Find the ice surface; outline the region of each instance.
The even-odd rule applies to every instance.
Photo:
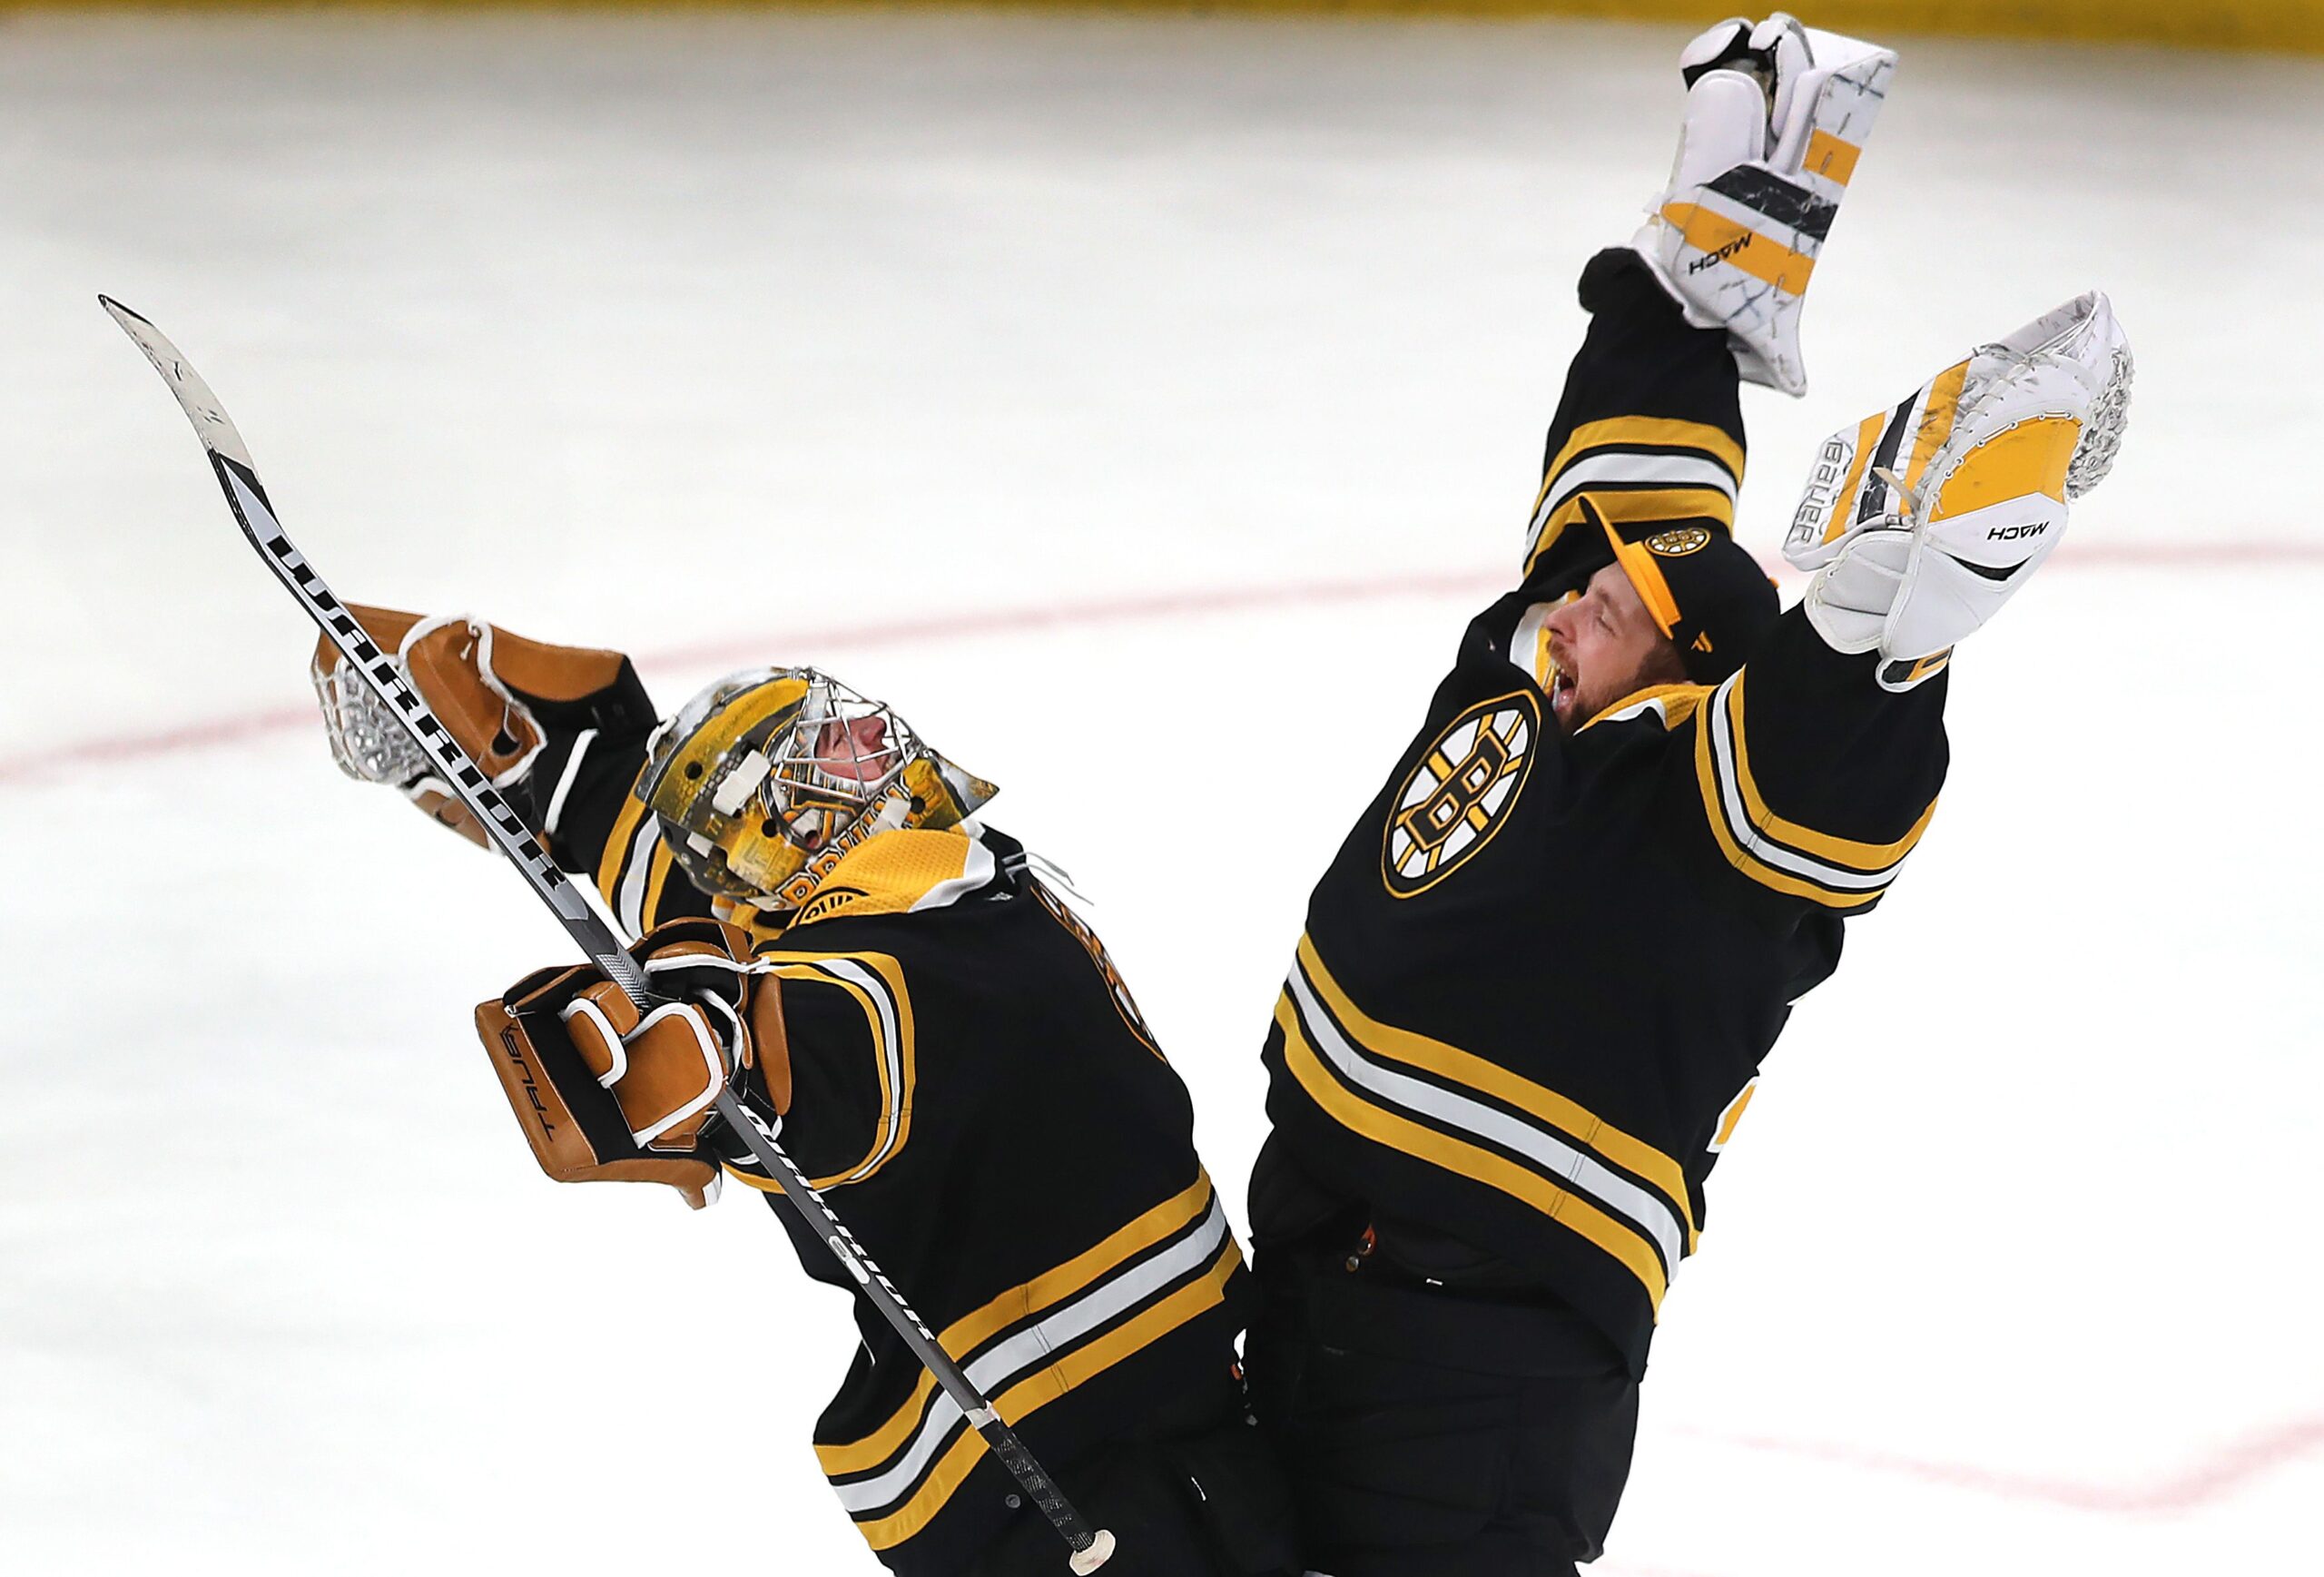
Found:
[[[236,536],[182,418],[93,298],[111,291],[175,337],[234,410],[289,527],[344,595],[629,648],[665,700],[741,661],[822,659],[1005,789],[995,819],[1069,868],[1196,1098],[1208,1164],[1236,1200],[1260,1134],[1257,1043],[1312,876],[1393,754],[1466,616],[1512,566],[1577,313],[1569,281],[1595,246],[1626,235],[1669,161],[1681,28],[873,15],[11,19],[0,33],[0,458],[5,465],[0,800],[11,1026],[0,1048],[0,1565],[18,1572],[636,1570],[654,1561],[811,1574],[874,1569],[813,1470],[806,1433],[852,1342],[836,1295],[806,1288],[754,1201],[693,1217],[658,1190],[556,1188],[535,1173],[465,1023],[471,1003],[565,946],[507,872],[334,770],[306,712],[304,624]],[[1955,777],[1923,852],[1787,1036],[1715,1187],[1709,1233],[1667,1306],[1631,1491],[1602,1570],[1620,1577],[2309,1571],[2324,1439],[2309,1179],[2319,1121],[2311,622],[2324,557],[2306,475],[2324,415],[2312,261],[2324,251],[2324,65],[1903,40],[1903,69],[1806,315],[1809,400],[1755,394],[1747,539],[1772,551],[1811,445],[1993,334],[2095,284],[2113,293],[2142,361],[2125,455],[2051,570],[1956,665]]]

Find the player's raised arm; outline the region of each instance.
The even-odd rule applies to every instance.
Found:
[[[656,723],[654,707],[627,657],[617,652],[536,642],[468,616],[428,616],[348,605],[375,643],[396,655],[397,664],[465,751],[537,834],[569,807],[573,770],[601,739],[643,741]],[[350,777],[397,786],[429,817],[484,847],[484,834],[389,712],[344,670],[340,653],[326,639],[319,642],[310,668],[336,761]],[[557,849],[560,866],[579,871],[568,849]],[[583,841],[602,842],[603,828],[596,828]]]
[[[1669,182],[1630,245],[1600,253],[1584,270],[1580,296],[1592,320],[1547,436],[1541,487],[1529,519],[1524,572],[1527,589],[1561,596],[1628,549],[1649,543],[1717,545],[1710,556],[1726,557],[1747,454],[1737,387],[1744,377],[1797,393],[1806,386],[1797,343],[1800,303],[1895,64],[1889,52],[1777,15],[1763,23],[1725,22],[1697,37],[1680,55],[1687,108]],[[1649,603],[1664,632],[1684,649],[1704,635],[1668,596]]]
[[[1697,326],[1727,330],[1744,377],[1797,397],[1807,386],[1797,337],[1802,300],[1886,94],[1896,56],[1883,47],[1806,25],[1778,12],[1759,24],[1731,18],[1699,34],[1681,54],[1689,105],[1671,182],[1633,243]]]
[[[739,1136],[713,1119],[712,1101],[728,1082],[770,1122],[781,1122],[783,1146],[817,1188],[827,1192],[875,1177],[902,1147],[911,1092],[893,1089],[882,1069],[904,1064],[903,966],[885,954],[758,952],[743,928],[697,917],[661,923],[633,945],[632,952],[664,1004],[644,1013],[594,967],[577,963],[535,971],[477,1010],[477,1027],[537,1161],[556,1181],[647,1181],[675,1187],[696,1209],[716,1198],[719,1169],[771,1196],[781,1190]],[[925,1200],[890,1194],[849,1212],[856,1230],[884,1238],[897,1208],[925,1209]],[[810,1255],[812,1270],[843,1285],[843,1272]],[[803,1054],[794,1065],[790,1050],[794,1030]]]
[[[548,645],[466,616],[428,616],[359,606],[352,610],[377,644],[396,653],[412,685],[565,870],[591,878],[627,931],[637,935],[657,922],[707,912],[707,902],[684,882],[669,882],[672,861],[647,817],[642,828],[629,794],[658,718],[628,658],[615,651]],[[320,642],[310,668],[336,760],[351,777],[397,786],[428,815],[481,845],[483,833],[390,712],[343,671],[336,646]]]
[[[1874,45],[1810,29],[1780,14],[1760,24],[1729,20],[1704,32],[1680,55],[1687,108],[1669,182],[1630,246],[1600,253],[1584,271],[1581,297],[1593,321],[1547,438],[1543,483],[1529,524],[1526,570],[1529,582],[1604,564],[1607,535],[1635,542],[1659,530],[1694,527],[1729,534],[1746,454],[1736,388],[1740,376],[1797,393],[1806,388],[1797,340],[1801,301],[1884,94],[1895,55]]]
[[[1728,537],[1746,463],[1736,361],[1722,333],[1691,326],[1638,253],[1626,248],[1605,251],[1591,260],[1581,279],[1580,298],[1592,320],[1572,364],[1545,443],[1542,482],[1529,522],[1523,570],[1526,585],[1548,589],[1612,561],[1612,543],[1690,527]]]
[[[1867,908],[1885,890],[1928,821],[1945,767],[1941,677],[1955,647],[2031,578],[2064,534],[2070,501],[2094,487],[2111,466],[2125,421],[2132,363],[2128,345],[2103,295],[2081,297],[1945,370],[1897,406],[1834,435],[1822,448],[1786,546],[1795,565],[1817,571],[1801,604],[1783,617],[1745,665],[1702,703],[1690,782],[1723,861],[1760,886],[1845,912]]]

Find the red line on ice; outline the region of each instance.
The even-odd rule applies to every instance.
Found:
[[[1480,569],[1462,573],[1197,589],[948,616],[933,616],[785,634],[779,644],[784,651],[810,653],[873,646],[1207,616],[1256,609],[1326,606],[1406,596],[1488,596],[1507,586],[1504,573]],[[48,777],[68,770],[143,759],[171,753],[233,744],[308,725],[314,715],[309,706],[284,706],[159,730],[90,740],[48,751],[0,758],[0,786]],[[2324,566],[2324,542],[2221,542],[2209,545],[2103,543],[2062,547],[2058,557],[2069,567],[2201,569]],[[643,667],[706,665],[759,660],[774,644],[763,636],[738,637],[638,655]],[[1787,567],[1769,561],[1770,571],[1790,581],[1798,579]]]
[[[743,636],[636,655],[641,667],[738,665],[765,659],[771,650],[812,655],[830,651],[1216,616],[1256,609],[1324,606],[1407,596],[1488,596],[1504,583],[1502,575],[1482,572],[1187,590],[1048,606],[1004,608],[785,633],[778,642],[764,636]],[[315,724],[315,710],[309,705],[270,708],[236,716],[67,744],[54,750],[0,758],[0,786],[47,777],[67,770],[133,761],[172,753],[233,744]]]

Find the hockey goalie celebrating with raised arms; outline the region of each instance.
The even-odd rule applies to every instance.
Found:
[[[1250,1212],[1265,1311],[1249,1344],[1253,1398],[1293,1483],[1309,1567],[1330,1577],[1550,1577],[1599,1554],[1628,1474],[1640,1384],[1665,1290],[1702,1228],[1706,1183],[1793,1003],[1837,967],[1845,922],[1876,905],[1929,823],[1948,759],[1943,720],[1950,651],[2023,586],[2063,535],[2068,502],[2102,477],[2120,437],[2131,362],[2104,297],[2085,296],[1975,353],[1825,446],[1785,548],[1815,578],[1790,611],[1730,531],[1745,460],[1739,379],[1800,393],[1799,303],[1893,70],[1893,55],[1781,17],[1719,24],[1686,50],[1686,125],[1670,185],[1633,244],[1596,256],[1580,282],[1591,321],[1553,419],[1519,585],[1471,622],[1420,729],[1318,883],[1265,1046],[1272,1130],[1254,1176]]]
[[[776,1187],[711,1107],[732,1083],[1003,1419],[1110,1537],[1107,1572],[1143,1577],[1270,1577],[1296,1571],[1281,1480],[1247,1419],[1235,1351],[1247,1278],[1221,1205],[1193,1149],[1189,1102],[1097,935],[1033,871],[1021,846],[973,817],[995,790],[930,749],[894,712],[811,668],[766,668],[730,675],[661,722],[619,654],[542,646],[478,622],[354,611],[560,865],[594,877],[662,1006],[644,1013],[593,965],[545,968],[478,1009],[478,1027],[536,1152],[553,1177],[660,1181],[704,1204],[723,1175],[772,1194]],[[820,1464],[864,1539],[892,1571],[935,1577],[1065,1572],[1068,1555],[953,1402],[864,1298],[866,1275],[784,1207],[808,1274],[857,1293],[862,1349],[814,1431]],[[432,815],[483,841],[468,811],[326,642],[315,672],[340,762],[357,776],[401,786]]]

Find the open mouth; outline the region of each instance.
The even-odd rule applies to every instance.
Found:
[[[1576,679],[1571,672],[1561,667],[1553,675],[1551,695],[1551,707],[1554,715],[1562,720],[1574,704],[1577,688]]]

